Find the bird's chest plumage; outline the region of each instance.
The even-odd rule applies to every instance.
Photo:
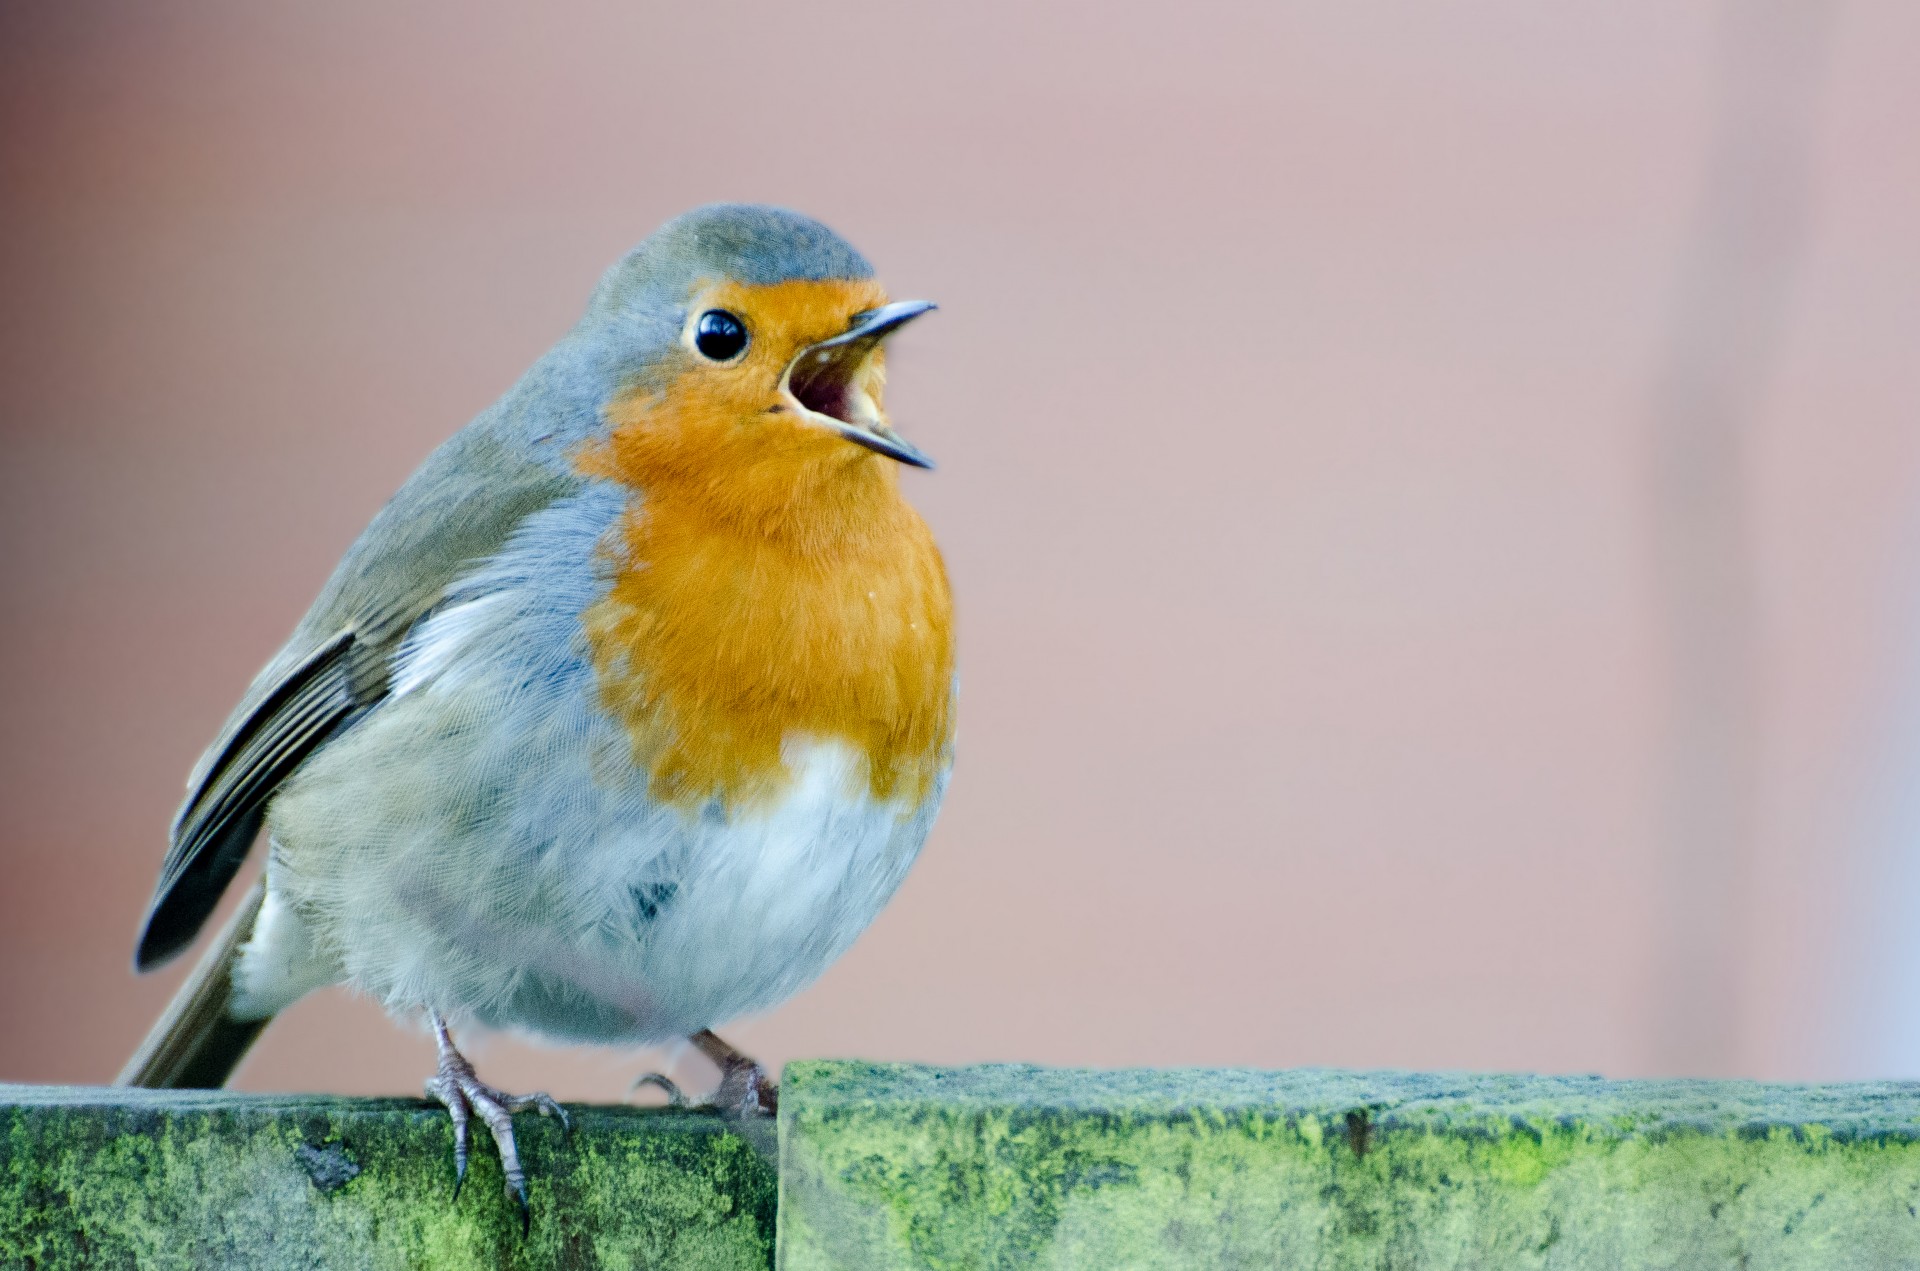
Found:
[[[608,590],[583,615],[602,708],[621,724],[656,799],[688,809],[716,802],[730,811],[773,807],[797,779],[786,749],[801,742],[842,746],[855,758],[854,786],[879,802],[916,804],[930,794],[951,750],[953,665],[950,600],[942,563],[923,522],[897,499],[841,509],[839,519],[868,518],[849,532],[823,532],[812,524],[784,534],[739,525],[671,492],[634,500],[624,513],[609,552],[615,566]]]

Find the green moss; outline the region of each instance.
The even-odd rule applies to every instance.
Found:
[[[790,1066],[783,1094],[780,1262],[789,1271],[876,1268],[1154,1267],[1447,1268],[1803,1268],[1920,1266],[1920,1085],[1817,1089],[1734,1083],[1646,1083],[1313,1072],[1100,1073],[1001,1067],[960,1070],[810,1063]]]
[[[482,1139],[458,1203],[452,1199],[451,1129],[438,1105],[415,1101],[248,1097],[208,1092],[76,1091],[0,1086],[0,1266],[190,1268],[211,1266],[401,1268],[597,1267],[764,1268],[771,1264],[775,1174],[763,1155],[714,1117],[625,1108],[575,1108],[573,1137],[536,1116],[517,1120],[523,1158],[528,1163],[534,1222],[523,1240],[517,1210],[505,1197],[498,1159]]]
[[[1920,1268],[1920,1085],[1809,1087],[1329,1072],[1093,1072],[1012,1067],[942,1070],[889,1065],[802,1063],[787,1070],[780,1128],[780,1263],[791,1271],[995,1268],[1542,1268]],[[520,1120],[536,1222],[523,1240],[493,1152],[482,1146],[459,1202],[451,1200],[451,1130],[442,1111],[424,1102],[0,1087],[0,1267],[767,1267],[773,1259],[775,1181],[766,1150],[715,1117],[624,1108],[578,1108],[573,1138],[537,1117]]]

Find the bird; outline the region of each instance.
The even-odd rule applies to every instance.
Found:
[[[772,1080],[711,1029],[779,1004],[816,979],[875,919],[920,853],[944,797],[953,763],[956,671],[951,588],[934,535],[902,493],[900,473],[932,462],[894,430],[883,404],[886,340],[935,306],[890,299],[863,255],[820,221],[773,206],[715,203],[667,222],[602,276],[580,321],[497,402],[435,449],[353,543],[286,644],[257,676],[192,772],[137,940],[135,968],[150,971],[190,947],[260,840],[265,861],[250,891],[119,1077],[125,1086],[219,1087],[272,1017],[315,989],[343,983],[434,1034],[438,1064],[426,1087],[453,1119],[456,1192],[466,1173],[472,1119],[486,1125],[525,1222],[528,1188],[512,1130],[515,1113],[566,1114],[547,1094],[511,1095],[481,1081],[452,1035],[474,1025],[558,1042],[647,1046],[687,1037],[723,1071],[717,1103],[746,1115],[776,1108]]]

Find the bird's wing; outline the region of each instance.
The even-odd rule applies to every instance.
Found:
[[[493,554],[525,517],[580,487],[578,477],[537,462],[476,423],[441,446],[374,520],[347,554],[288,644],[256,679],[193,773],[137,946],[136,966],[145,970],[170,959],[191,943],[246,857],[274,790],[342,725],[386,696],[391,659],[414,622],[440,602],[450,584],[470,565]]]

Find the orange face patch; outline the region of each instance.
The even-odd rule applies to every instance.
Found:
[[[872,796],[918,803],[929,792],[950,750],[953,659],[950,595],[943,564],[927,526],[899,494],[896,465],[797,415],[779,391],[781,374],[800,349],[847,329],[851,315],[886,302],[877,283],[835,281],[713,286],[696,298],[691,313],[722,307],[745,320],[751,341],[738,362],[715,366],[689,348],[662,388],[639,390],[609,407],[610,439],[579,458],[583,471],[633,487],[610,592],[584,614],[603,704],[624,723],[656,797],[687,807],[717,799],[732,808],[772,799],[790,782],[781,747],[789,739],[841,740],[865,757]],[[878,401],[880,370],[877,355],[866,388]]]

